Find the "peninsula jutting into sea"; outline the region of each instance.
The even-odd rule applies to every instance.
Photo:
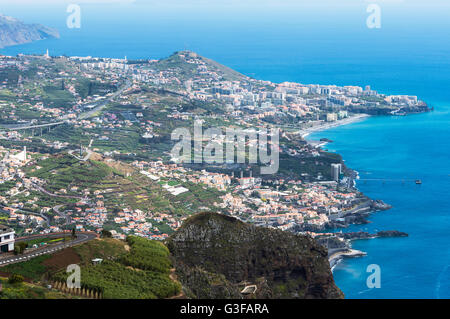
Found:
[[[0,48],[28,43],[35,41],[42,40],[49,38],[59,38],[59,32],[55,29],[45,26],[38,24],[26,24],[12,17],[0,14]]]
[[[331,140],[309,141],[304,139],[310,132],[360,120],[370,115],[387,115],[398,116],[429,111],[428,105],[415,96],[380,94],[369,87],[280,83],[253,79],[191,51],[181,51],[161,60],[137,60],[85,57],[50,56],[51,50],[43,55],[0,56],[0,108],[1,236],[10,242],[1,246],[0,277],[10,278],[0,297],[31,296],[31,290],[41,286],[38,298],[79,296],[85,298],[162,298],[177,296],[193,298],[341,298],[344,294],[335,286],[330,270],[342,256],[357,256],[365,253],[351,249],[351,239],[408,236],[400,230],[384,230],[377,233],[333,233],[331,229],[366,223],[370,213],[391,208],[388,204],[368,198],[355,188],[356,172],[347,167],[338,154],[328,152],[320,147]],[[177,128],[192,130],[199,121],[204,130],[211,128],[249,130],[279,129],[279,170],[274,174],[261,174],[260,167],[253,162],[218,162],[174,163],[171,154],[175,141],[171,137]],[[67,287],[65,267],[73,263],[81,265],[86,275],[81,278],[82,291]],[[192,142],[203,144],[223,140],[224,136],[215,132],[210,138]],[[119,286],[111,284],[118,272],[124,279]],[[137,276],[143,283],[142,287],[135,286],[130,278]],[[25,280],[28,284],[19,288],[13,285],[14,280]],[[251,138],[245,145],[252,148]]]

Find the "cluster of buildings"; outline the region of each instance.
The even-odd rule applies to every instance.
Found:
[[[360,195],[345,188],[341,191],[337,187],[342,168],[340,164],[332,165],[331,169],[335,173],[336,181],[326,182],[305,183],[299,180],[280,181],[275,185],[269,186],[261,184],[261,179],[250,176],[237,176],[203,171],[196,171],[188,170],[175,164],[165,164],[161,162],[135,162],[134,164],[144,169],[140,172],[154,181],[169,178],[181,184],[187,181],[200,184],[223,191],[224,193],[217,202],[215,206],[225,213],[251,223],[287,230],[296,230],[323,229],[329,221],[329,217],[334,217],[354,207],[355,203],[361,200]],[[286,189],[279,191],[279,185],[287,185]]]
[[[225,72],[213,67],[203,58],[192,52],[179,52],[177,56],[182,62],[194,66],[190,77],[185,79],[181,77],[176,66],[160,71],[154,68],[151,63],[143,66],[136,66],[133,70],[136,79],[141,82],[170,88],[192,99],[207,101],[219,100],[231,107],[231,112],[237,116],[248,115],[258,118],[263,118],[282,114],[306,120],[312,120],[335,121],[348,116],[348,107],[357,108],[361,106],[376,107],[384,104],[399,108],[418,105],[423,102],[418,100],[416,96],[386,96],[375,91],[368,86],[364,88],[357,86],[320,85],[314,84],[306,85],[298,83],[286,82],[278,84],[267,81],[256,80],[240,75],[232,74],[224,77]]]
[[[176,103],[183,101],[220,102],[227,114],[202,115],[182,110],[180,105],[170,105],[172,112],[165,113],[168,121],[215,120],[227,121],[244,128],[264,128],[269,124],[290,124],[296,129],[324,122],[332,122],[348,117],[354,108],[387,105],[397,109],[416,106],[423,103],[414,96],[385,96],[368,87],[304,84],[288,82],[276,83],[252,79],[216,65],[192,52],[178,52],[168,65],[152,60],[131,63],[126,59],[113,59],[86,57],[25,57],[0,57],[0,68],[14,68],[25,70],[32,65],[36,68],[36,77],[32,80],[20,77],[13,89],[7,79],[0,84],[0,88],[8,88],[17,96],[14,102],[0,101],[3,120],[18,121],[18,111],[20,107],[40,113],[48,121],[62,121],[79,131],[90,140],[89,149],[94,140],[107,144],[108,148],[92,147],[107,157],[121,152],[107,143],[115,139],[117,132],[137,133],[138,138],[149,143],[161,135],[165,125],[162,119],[149,118],[146,112],[161,102],[155,97],[159,91],[174,94]],[[332,164],[330,168],[332,181],[308,183],[303,181],[278,179],[276,183],[268,184],[250,174],[237,176],[185,168],[176,164],[159,161],[136,161],[131,163],[144,177],[161,186],[168,196],[182,197],[191,190],[185,184],[192,183],[216,190],[222,194],[215,204],[215,209],[248,222],[284,230],[303,231],[322,229],[333,219],[352,209],[362,198],[350,188],[337,188],[342,176],[342,164]],[[161,213],[123,207],[113,213],[106,206],[101,192],[91,194],[83,192],[84,200],[80,200],[73,209],[65,212],[78,230],[102,230],[105,226],[112,227],[113,237],[124,238],[128,233],[155,239],[163,239],[180,226],[184,218]],[[57,214],[51,218],[54,225],[49,225],[45,217],[52,208],[40,207],[38,214],[28,214],[17,211],[27,204],[38,206],[36,197],[24,203],[11,200],[17,195],[42,185],[43,181],[27,177],[21,168],[28,163],[26,148],[13,155],[0,147],[0,152],[3,159],[0,163],[0,184],[10,182],[15,183],[0,198],[5,207],[15,211],[6,211],[8,218],[26,227],[28,223],[36,226],[29,231],[36,231],[46,224],[46,231],[59,231],[64,218]],[[33,90],[43,83],[69,93],[70,100],[65,107],[59,107],[52,102],[44,102],[43,95]],[[104,110],[91,116],[82,117],[79,115],[91,112],[104,102],[113,97],[114,90],[127,81],[132,82],[114,101],[127,111]],[[281,151],[300,160],[305,155],[315,158],[320,156],[319,150],[306,145],[282,146]],[[84,94],[78,83],[80,78],[99,84],[105,84],[105,89],[98,94]],[[44,145],[60,150],[71,145],[61,136],[61,141],[40,139]],[[21,141],[28,140],[17,131],[1,131],[0,138]],[[68,65],[68,69],[55,71],[51,64],[55,59]],[[79,189],[59,190],[56,195],[63,195]],[[42,59],[43,63],[35,63],[34,59]]]
[[[320,230],[326,227],[331,218],[343,213],[353,207],[360,199],[359,195],[355,192],[350,192],[347,190],[338,190],[336,182],[308,183],[293,180],[286,182],[287,186],[283,191],[279,191],[277,187],[272,187],[256,185],[242,192],[236,191],[224,195],[221,202],[217,206],[225,210],[231,215],[245,221],[258,225],[278,228],[284,230],[304,231],[309,230]]]
[[[99,232],[103,229],[106,223],[108,223],[108,227],[114,238],[121,239],[125,239],[127,235],[136,235],[156,240],[164,240],[170,235],[159,228],[158,224],[164,224],[170,229],[175,230],[182,225],[182,219],[178,218],[162,213],[153,213],[149,211],[143,211],[139,209],[124,208],[113,214],[103,207],[98,207],[98,204],[93,207],[85,202],[77,203],[77,207],[74,211],[69,213],[75,225],[77,231],[85,231],[89,230]]]

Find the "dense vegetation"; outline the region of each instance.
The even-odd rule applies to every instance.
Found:
[[[253,297],[260,298],[342,298],[343,294],[335,285],[330,269],[326,249],[314,241],[311,237],[263,227],[259,227],[244,223],[238,219],[220,214],[200,213],[189,218],[184,223],[166,242],[175,262],[177,273],[188,295],[197,298],[237,298],[244,285],[255,284],[258,288]]]
[[[103,83],[95,81],[92,81],[88,79],[82,79],[76,83],[76,89],[78,93],[83,98],[94,95],[105,95],[109,93],[114,92],[118,89],[115,85],[108,83]]]
[[[38,163],[41,168],[40,169],[29,173],[30,176],[34,176],[43,179],[47,181],[46,188],[49,192],[55,192],[61,189],[67,189],[71,186],[76,186],[82,188],[88,188],[98,181],[100,181],[111,174],[113,170],[103,163],[94,161],[82,162],[70,156],[57,156],[55,157],[51,157]]]
[[[170,254],[167,248],[162,243],[154,241],[150,241],[146,239],[134,236],[130,236],[126,239],[131,248],[130,253],[125,256],[122,260],[122,263],[128,266],[135,268],[152,271],[163,273],[169,273],[170,271],[171,263],[169,257]]]
[[[1,268],[2,272],[20,275],[27,278],[34,280],[39,280],[42,276],[47,270],[46,266],[42,263],[46,260],[50,258],[50,255],[42,255],[21,263],[11,264]]]
[[[134,299],[146,299],[165,298],[176,294],[180,288],[178,285],[171,281],[168,275],[156,272],[137,270],[128,268],[122,264],[114,261],[105,260],[99,265],[93,265],[82,268],[82,275],[81,282],[82,288],[90,289],[102,292],[103,298]],[[65,276],[59,279],[66,280]]]
[[[89,263],[83,263],[82,268],[81,286],[85,288],[101,292],[104,298],[123,298],[142,299],[166,298],[177,294],[181,288],[180,284],[173,281],[169,276],[171,265],[168,249],[161,243],[130,235],[127,239],[130,249],[128,253],[124,255],[120,253],[98,265],[93,265]],[[64,272],[58,272],[54,277],[58,280],[65,281],[67,274]],[[85,250],[85,257],[92,257],[92,254],[87,254],[89,250]]]
[[[12,283],[5,279],[5,280],[0,279],[0,283],[3,288],[0,292],[0,299],[53,299],[58,298],[58,299],[70,297],[66,295],[55,291],[51,291],[43,287],[40,287],[25,283],[18,282]]]
[[[69,92],[65,90],[60,87],[54,86],[43,86],[42,99],[45,105],[50,105],[56,107],[62,108],[66,108],[71,105],[74,101],[74,96]]]
[[[25,278],[34,282],[40,282],[44,275],[55,280],[65,282],[68,275],[65,270],[67,264],[78,263],[81,267],[81,287],[100,292],[103,298],[120,298],[141,299],[167,298],[178,294],[181,289],[181,285],[170,278],[170,274],[172,265],[169,250],[161,242],[149,240],[134,236],[129,236],[125,242],[109,238],[92,241],[82,245],[64,250],[57,254],[39,256],[25,262],[9,265],[2,268],[2,272],[10,274],[9,278]],[[45,298],[47,293],[44,289],[28,284],[19,284],[10,282],[7,294],[3,294],[0,298]],[[102,258],[103,262],[95,265],[91,262],[93,258]],[[29,295],[30,291],[34,292]]]
[[[121,257],[127,253],[125,246],[123,242],[115,239],[105,238],[107,239],[96,240],[85,243],[85,244],[74,247],[74,249],[81,259],[81,262],[86,265],[90,264],[92,259],[97,258],[107,259],[108,258],[112,259],[116,259]]]

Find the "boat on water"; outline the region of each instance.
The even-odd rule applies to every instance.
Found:
[[[416,180],[415,183],[419,185],[420,184],[422,184],[422,182],[419,178],[419,180]]]

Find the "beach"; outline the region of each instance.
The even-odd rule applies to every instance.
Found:
[[[312,133],[315,132],[321,131],[340,126],[346,125],[357,122],[361,121],[371,116],[367,114],[356,114],[343,119],[332,122],[321,122],[320,124],[314,125],[311,127],[303,129],[297,132],[300,134],[302,138],[305,138]]]

